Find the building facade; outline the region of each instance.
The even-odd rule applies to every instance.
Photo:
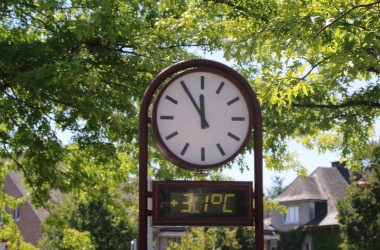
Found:
[[[42,235],[41,226],[42,223],[48,215],[48,211],[44,209],[37,209],[33,206],[29,200],[23,205],[13,210],[7,209],[7,213],[11,214],[17,225],[25,241],[30,243],[34,245],[37,245],[38,240],[42,239]],[[16,198],[20,198],[28,194],[28,190],[23,186],[22,181],[22,174],[14,172],[9,172],[6,177],[5,181],[4,190],[5,193]]]
[[[303,235],[302,249],[307,250],[312,250],[314,246],[321,243],[317,241],[323,240],[327,245],[332,246],[338,242],[336,234],[330,234],[332,237],[324,237],[324,239],[316,239],[314,232],[318,231],[319,235],[332,230],[336,232],[338,229],[337,212],[337,201],[345,196],[345,191],[349,184],[349,179],[350,175],[344,164],[337,162],[333,162],[331,167],[319,167],[312,173],[308,176],[299,176],[272,201],[277,202],[286,207],[288,213],[282,214],[274,210],[267,221],[268,225],[273,228],[275,232],[281,236],[287,233],[298,229]],[[279,242],[275,242],[266,240],[266,249],[273,250],[277,249]]]

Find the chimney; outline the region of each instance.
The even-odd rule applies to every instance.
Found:
[[[333,161],[335,162],[331,162],[331,166],[339,169],[344,169],[346,164],[346,163],[345,161],[341,163],[339,162],[341,161]]]
[[[345,168],[346,163],[345,161],[341,163],[339,162],[341,161],[334,161],[336,162],[331,162],[331,166],[337,168],[337,169],[346,181],[349,183],[350,175],[349,169]]]

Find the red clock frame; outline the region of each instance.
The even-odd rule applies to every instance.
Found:
[[[162,154],[169,160],[178,166],[184,169],[191,170],[209,169],[214,168],[220,167],[227,163],[231,161],[240,153],[241,153],[246,146],[252,132],[253,111],[253,106],[249,95],[240,82],[229,74],[224,71],[209,67],[201,67],[193,69],[189,69],[177,75],[171,79],[169,81],[160,91],[157,96],[153,104],[152,117],[152,129],[154,141],[156,142],[156,145]],[[223,77],[231,82],[239,91],[243,97],[248,109],[248,127],[245,135],[240,146],[231,156],[224,160],[214,164],[200,165],[194,164],[190,162],[184,160],[171,151],[166,144],[159,132],[157,122],[157,105],[166,89],[174,82],[179,78],[183,76],[195,72],[201,72],[212,73]]]

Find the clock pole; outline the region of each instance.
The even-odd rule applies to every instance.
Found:
[[[264,250],[264,222],[263,191],[263,184],[262,147],[262,121],[261,110],[257,98],[253,95],[253,106],[255,111],[254,128],[254,166],[255,190],[254,194],[255,208],[255,218],[256,216],[255,225],[255,234],[256,250]]]

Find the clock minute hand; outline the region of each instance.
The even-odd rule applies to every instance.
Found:
[[[203,129],[203,125],[205,125],[207,127],[209,126],[206,120],[203,119],[204,121],[202,124],[202,117],[201,110],[198,106],[190,92],[186,85],[184,81],[182,81],[180,82],[185,92],[188,96],[201,118],[201,126]],[[204,122],[205,124],[203,124]]]
[[[209,127],[209,125],[206,120],[205,115],[204,97],[204,96],[202,93],[199,97],[200,101],[200,108],[201,124],[201,128],[204,129]]]

